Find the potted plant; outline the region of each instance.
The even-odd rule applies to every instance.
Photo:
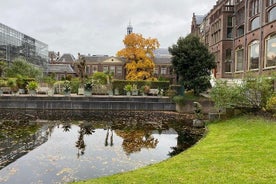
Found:
[[[138,89],[136,84],[133,84],[132,89],[132,94],[133,96],[137,96],[138,94]]]
[[[128,97],[129,96],[130,96],[132,89],[132,85],[130,84],[128,84],[124,86],[124,90],[126,91]]]
[[[16,82],[16,78],[9,78],[7,82],[8,87],[10,87],[12,93],[15,94],[16,94],[17,90],[18,92],[18,87]]]
[[[30,81],[27,86],[27,88],[29,92],[29,94],[34,95],[36,94],[36,91],[38,87],[38,83],[35,81]]]
[[[4,94],[3,93],[3,91],[2,87],[7,87],[7,82],[5,80],[1,79],[0,80],[0,95]]]
[[[141,92],[143,95],[147,95],[148,94],[150,90],[150,86],[146,85],[145,85],[141,87]]]
[[[91,96],[92,94],[93,80],[89,79],[90,80],[86,80],[84,84],[84,92],[85,96]]]
[[[16,82],[19,89],[18,90],[19,95],[20,94],[24,94],[25,92],[26,85],[25,82],[24,78],[20,75],[17,75],[17,79]]]
[[[70,95],[71,93],[71,85],[70,81],[66,80],[65,80],[63,84],[63,89],[64,95]]]

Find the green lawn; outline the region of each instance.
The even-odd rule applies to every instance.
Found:
[[[129,184],[134,183],[166,183],[170,183],[174,184],[179,183],[216,183],[220,184],[231,183],[262,183],[267,184],[272,183],[276,183],[276,122],[269,121],[264,119],[245,116],[225,121],[214,123],[208,125],[208,132],[205,138],[204,138],[194,146],[188,150],[174,157],[160,163],[156,164],[130,172],[129,172],[78,183],[125,183]]]

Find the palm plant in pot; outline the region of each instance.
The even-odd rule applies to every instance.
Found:
[[[63,90],[65,95],[70,95],[71,93],[71,85],[70,81],[66,80],[65,80],[63,84]]]
[[[132,89],[132,85],[130,84],[128,84],[124,86],[124,90],[126,91],[127,96],[130,96]]]
[[[91,96],[92,92],[93,84],[93,80],[91,79],[87,79],[84,84],[84,94],[87,96]]]
[[[30,95],[35,95],[36,93],[36,91],[38,87],[38,83],[35,81],[30,81],[27,86],[28,91]]]

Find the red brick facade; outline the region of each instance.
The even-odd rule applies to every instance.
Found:
[[[216,4],[205,17],[199,25],[196,21],[196,15],[193,15],[191,32],[194,34],[199,35],[201,39],[209,48],[209,49],[215,56],[217,64],[217,68],[214,72],[215,78],[241,78],[243,74],[249,71],[253,72],[257,74],[276,72],[276,0],[218,0]],[[196,30],[195,26],[199,27]]]

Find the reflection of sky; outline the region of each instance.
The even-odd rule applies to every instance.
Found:
[[[276,38],[272,39],[271,39],[266,42],[268,42],[267,45],[268,45],[267,50],[267,56],[269,60],[275,59],[276,53]]]
[[[155,149],[147,149],[143,148],[140,152],[133,153],[128,156],[123,152],[122,145],[123,139],[116,135],[115,131],[113,131],[113,146],[110,146],[110,142],[111,132],[109,132],[108,142],[109,146],[105,146],[105,142],[107,130],[100,129],[96,129],[92,135],[84,135],[84,141],[86,145],[85,150],[85,154],[79,157],[77,156],[78,150],[75,146],[79,136],[79,132],[80,128],[72,124],[70,132],[64,132],[62,128],[55,127],[48,141],[39,147],[33,150],[26,155],[1,170],[0,171],[0,182],[11,183],[46,183],[65,182],[102,176],[130,170],[163,160],[168,158],[168,154],[171,150],[170,147],[176,146],[176,142],[177,134],[153,134],[152,136],[159,141]]]

